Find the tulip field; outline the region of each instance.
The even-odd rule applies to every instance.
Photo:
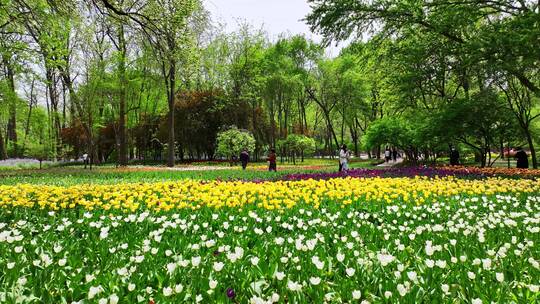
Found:
[[[532,173],[523,178],[490,171],[454,172],[449,169],[424,176],[388,171],[376,174],[370,171],[351,172],[349,176],[314,174],[280,176],[274,179],[222,180],[187,179],[137,182],[55,184],[39,183],[0,183],[0,303],[392,303],[540,303],[540,182]]]

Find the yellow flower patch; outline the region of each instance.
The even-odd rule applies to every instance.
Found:
[[[272,210],[292,208],[300,204],[311,205],[315,207],[325,204],[342,204],[347,205],[362,202],[423,204],[435,198],[459,195],[487,195],[511,193],[525,193],[540,192],[540,181],[511,179],[491,178],[483,180],[464,180],[451,177],[430,179],[417,177],[415,178],[340,178],[325,180],[282,181],[257,183],[251,182],[223,182],[213,181],[205,182],[190,180],[148,183],[126,183],[114,185],[94,185],[88,184],[64,187],[56,186],[20,184],[13,186],[0,186],[0,208],[22,207],[55,210],[75,208],[132,211],[142,209],[147,210],[198,209],[203,207],[218,208],[239,208],[251,206]]]

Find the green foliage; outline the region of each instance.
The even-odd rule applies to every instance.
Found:
[[[315,144],[316,144],[314,139],[303,135],[293,134],[289,134],[285,140],[280,141],[278,146],[292,153],[298,154],[301,153],[309,154],[315,152]]]
[[[0,141],[14,154],[33,142],[46,142],[58,157],[70,157],[93,146],[96,161],[108,161],[117,154],[116,145],[124,132],[120,132],[120,100],[124,101],[128,151],[136,158],[162,160],[163,148],[171,148],[166,158],[212,158],[216,149],[217,132],[222,125],[234,125],[251,133],[255,139],[254,158],[261,157],[268,147],[280,146],[287,154],[312,153],[331,155],[340,144],[354,145],[354,152],[387,144],[401,147],[411,158],[440,156],[452,143],[486,156],[503,141],[521,145],[527,143],[534,159],[534,147],[538,138],[539,52],[538,4],[533,1],[482,2],[406,1],[310,1],[314,7],[307,19],[312,28],[329,41],[361,36],[372,29],[369,39],[356,39],[335,58],[324,55],[324,47],[300,35],[282,35],[273,40],[262,30],[244,23],[236,32],[228,33],[213,23],[201,0],[97,1],[83,6],[77,1],[20,1],[0,0],[0,70]],[[168,121],[168,112],[174,113],[176,127],[173,132]],[[290,134],[301,134],[312,140],[304,143]],[[16,121],[15,140],[11,129],[13,117]],[[35,83],[36,90],[27,91]]]
[[[362,138],[362,143],[366,149],[372,149],[376,147],[389,145],[397,147],[401,149],[406,149],[415,145],[415,140],[413,126],[405,120],[401,118],[389,117],[378,120],[369,126]]]
[[[36,159],[40,161],[51,159],[54,155],[53,150],[52,152],[51,146],[45,143],[30,143],[26,145],[26,149],[25,154],[32,158]]]
[[[245,149],[250,152],[254,151],[256,142],[252,134],[244,130],[240,130],[234,126],[228,130],[221,132],[217,135],[217,154],[226,157],[227,159],[231,159],[235,156],[237,156]]]

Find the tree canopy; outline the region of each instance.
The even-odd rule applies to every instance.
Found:
[[[42,155],[52,159],[72,159],[88,153],[93,163],[110,162],[126,165],[132,160],[161,160],[172,166],[176,160],[207,159],[233,156],[220,149],[218,133],[232,125],[253,135],[252,158],[262,158],[271,147],[295,160],[296,155],[334,156],[339,146],[346,143],[356,153],[380,158],[380,149],[387,145],[397,146],[411,161],[434,160],[445,155],[452,145],[475,154],[480,165],[490,165],[492,152],[502,152],[506,146],[528,146],[534,167],[538,167],[535,147],[539,138],[538,126],[540,90],[540,9],[537,1],[389,1],[309,0],[313,11],[305,18],[312,30],[324,37],[323,43],[317,43],[301,35],[282,35],[275,39],[249,24],[241,24],[237,31],[228,34],[215,22],[199,0],[92,0],[5,0],[0,2],[0,158]],[[325,45],[345,40],[350,44],[336,57],[325,56]]]

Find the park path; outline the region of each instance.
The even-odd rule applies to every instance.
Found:
[[[403,163],[404,159],[402,158],[398,158],[395,162],[393,161],[386,162],[377,166],[377,167],[384,168],[390,168],[402,163]]]
[[[182,167],[177,167],[167,168],[168,170],[175,171],[211,171],[226,170],[231,168],[233,167],[223,166],[180,166]]]

